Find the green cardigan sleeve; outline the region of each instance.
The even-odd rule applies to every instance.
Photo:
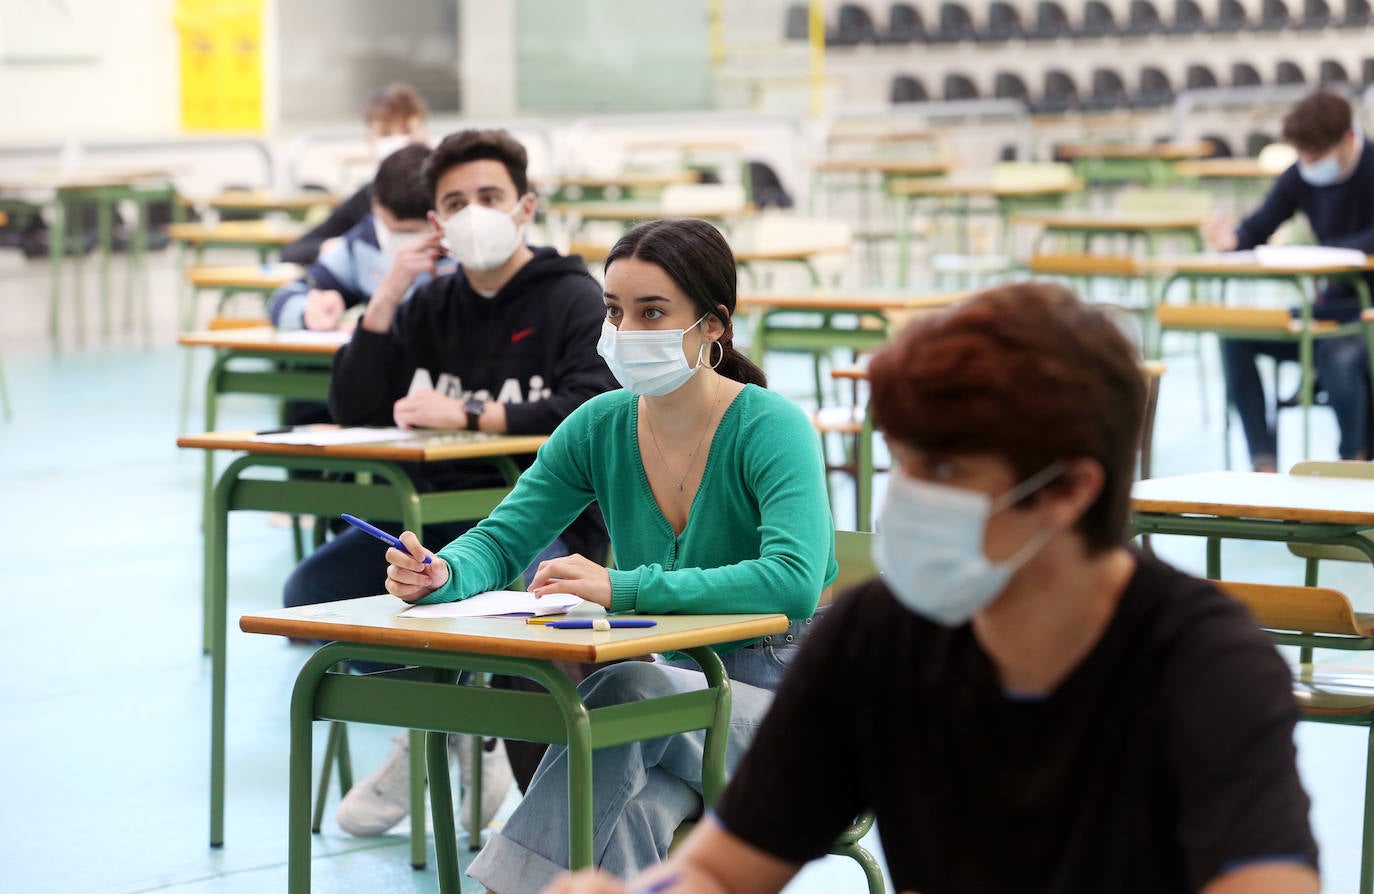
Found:
[[[749,448],[744,458],[745,477],[758,507],[759,557],[716,568],[684,568],[667,571],[660,563],[611,572],[613,611],[634,610],[645,613],[711,613],[778,612],[796,620],[814,615],[822,590],[835,578],[834,535],[818,435],[801,409],[789,404],[771,407],[749,423],[741,438]],[[752,531],[754,520],[734,519],[720,523],[747,524]]]
[[[486,519],[438,551],[437,557],[449,564],[449,583],[418,601],[422,604],[453,602],[489,590],[504,589],[595,499],[586,465],[586,440],[593,427],[589,422],[593,407],[585,404],[566,419],[538,451],[534,462],[519,478],[514,488]]]

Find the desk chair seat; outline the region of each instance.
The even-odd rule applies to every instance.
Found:
[[[1298,587],[1226,582],[1217,582],[1230,595],[1245,604],[1279,645],[1300,646],[1303,650],[1303,662],[1294,668],[1293,691],[1304,721],[1366,726],[1370,731],[1367,752],[1359,894],[1374,894],[1374,769],[1374,668],[1314,665],[1309,661],[1313,648],[1366,651],[1374,648],[1374,615],[1355,612],[1345,594],[1332,589],[1309,586]]]

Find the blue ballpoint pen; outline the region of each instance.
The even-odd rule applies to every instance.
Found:
[[[397,549],[409,555],[410,551],[399,538],[377,528],[364,520],[348,514],[341,514],[342,518],[352,526]],[[423,560],[423,564],[431,564],[432,560],[430,556],[426,555]]]
[[[570,620],[552,621],[544,625],[549,628],[560,629],[585,629],[606,630],[620,628],[644,628],[656,626],[657,622],[653,620],[643,619],[603,619]]]
[[[638,889],[636,894],[661,894],[677,884],[680,880],[680,874],[674,873],[662,879],[646,888]]]

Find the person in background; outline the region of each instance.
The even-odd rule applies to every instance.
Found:
[[[364,113],[370,147],[380,163],[397,150],[412,143],[427,144],[429,139],[426,129],[427,105],[421,95],[411,85],[395,82],[374,92],[365,105]],[[328,218],[293,242],[282,248],[281,261],[305,265],[313,263],[323,251],[364,219],[372,210],[372,183],[367,183],[334,209]]]
[[[339,328],[346,311],[366,303],[376,290],[403,248],[431,232],[428,218],[434,200],[421,171],[432,150],[420,144],[410,144],[389,155],[380,165],[371,189],[371,211],[313,263],[301,280],[278,289],[269,300],[268,311],[272,323],[279,329],[327,331]],[[402,300],[432,280],[428,270],[419,271]],[[444,256],[435,262],[437,275],[452,273],[456,266],[452,260]]]
[[[558,879],[545,894],[775,894],[810,860],[821,857],[857,814],[873,810],[894,891],[945,894],[976,892],[1108,892],[1130,894],[1317,894],[1317,856],[1292,740],[1298,715],[1288,666],[1245,608],[1214,587],[1124,546],[1145,389],[1136,354],[1107,314],[1054,284],[1023,284],[995,288],[912,324],[870,361],[871,409],[892,450],[893,474],[876,529],[873,554],[882,575],[841,595],[792,663],[761,728],[718,803],[670,858],[630,886],[595,869]]]
[[[1221,216],[1204,226],[1204,238],[1210,248],[1221,251],[1247,250],[1266,243],[1277,228],[1301,211],[1320,245],[1374,252],[1374,149],[1353,122],[1350,103],[1338,95],[1318,91],[1300,101],[1284,116],[1282,138],[1298,152],[1298,161],[1278,177],[1260,207],[1234,228]],[[1266,355],[1277,361],[1300,359],[1298,342],[1223,337],[1221,351],[1226,387],[1242,424],[1253,468],[1257,471],[1277,471],[1277,418],[1272,419],[1255,360]],[[1315,373],[1328,396],[1340,430],[1338,452],[1341,459],[1367,459],[1371,456],[1369,414],[1370,391],[1368,359],[1363,334],[1316,340],[1314,348]],[[1312,318],[1347,323],[1359,320],[1361,309],[1355,290],[1346,283],[1331,282],[1315,296]],[[1365,282],[1374,288],[1374,275],[1366,274]]]
[[[600,288],[579,258],[562,256],[552,248],[528,246],[522,235],[535,210],[535,198],[528,188],[525,148],[505,131],[469,130],[447,136],[424,162],[423,175],[433,206],[429,233],[402,246],[373,294],[351,338],[334,357],[328,408],[338,424],[548,435],[582,403],[616,384],[596,349],[604,315]],[[283,603],[290,608],[383,592],[389,563],[371,536],[350,527],[307,556],[286,581]],[[401,735],[391,755],[343,798],[336,815],[341,829],[356,835],[382,835],[406,814],[409,801],[408,736]],[[422,491],[448,491],[505,486],[498,469],[473,463],[428,463],[407,468],[411,478]],[[608,535],[593,507],[581,513],[539,550],[539,561],[567,555],[604,556]],[[510,763],[494,738],[483,761],[483,804],[489,821],[512,782]],[[450,540],[477,524],[474,520],[425,526],[424,536],[437,541]],[[455,272],[436,276],[446,243],[459,265]],[[435,277],[403,301],[422,273]],[[514,458],[523,468],[534,460],[528,456]],[[460,763],[470,750],[460,744],[457,749]],[[400,527],[381,523],[377,525],[397,534]]]

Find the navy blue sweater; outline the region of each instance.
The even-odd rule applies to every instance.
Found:
[[[1357,166],[1347,180],[1328,186],[1316,187],[1301,179],[1296,163],[1277,178],[1261,206],[1240,224],[1236,232],[1238,250],[1248,250],[1265,243],[1282,224],[1299,211],[1305,215],[1319,243],[1324,246],[1358,249],[1367,253],[1374,253],[1374,144],[1365,140]],[[1350,286],[1340,283],[1330,283],[1323,291],[1314,307],[1314,316],[1322,319],[1353,320],[1359,316],[1358,298]],[[1366,280],[1374,290],[1374,275],[1366,273]]]

